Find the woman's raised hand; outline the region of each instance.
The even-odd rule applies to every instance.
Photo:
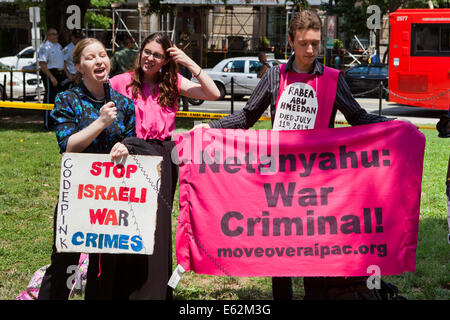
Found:
[[[207,123],[201,123],[196,125],[190,130],[188,131],[192,131],[197,129],[206,128],[210,128],[210,125]]]
[[[180,94],[188,97],[205,100],[217,100],[220,96],[220,92],[217,86],[214,82],[206,72],[202,72],[202,68],[196,63],[187,55],[179,48],[174,45],[166,50],[175,63],[180,64],[186,67],[192,74],[196,78],[198,82],[194,82],[188,79],[182,79],[180,90]]]
[[[174,62],[178,64],[178,63],[183,65],[188,68],[194,68],[196,64],[189,56],[187,56],[185,52],[179,48],[174,45],[166,50],[171,58],[172,58]],[[198,65],[197,68],[199,68]]]

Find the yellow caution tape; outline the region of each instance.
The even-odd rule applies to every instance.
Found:
[[[53,104],[35,103],[14,102],[6,101],[0,101],[0,107],[11,108],[31,109],[46,110],[52,110],[54,105]],[[177,113],[177,117],[186,118],[194,118],[215,119],[219,119],[223,117],[228,116],[228,114],[208,113],[199,112],[195,112],[179,111]],[[419,124],[418,129],[431,129],[435,130],[437,128],[433,126],[420,126]],[[335,121],[334,124],[341,124],[348,125],[348,121]],[[259,121],[260,120],[271,120],[271,117],[260,117]]]
[[[180,111],[178,112],[177,113],[177,117],[194,118],[200,118],[215,119],[219,119],[223,117],[230,115],[228,114],[206,113],[198,112],[194,112]],[[258,120],[269,120],[272,118],[268,117],[262,117]]]
[[[208,113],[196,112],[179,111],[178,113],[177,111],[177,117],[188,118],[202,118],[215,119],[219,119],[225,116],[227,116],[227,114]]]
[[[430,126],[423,126],[417,125],[415,126],[419,129],[436,129],[436,127]],[[337,124],[341,124],[348,125],[348,122],[346,121],[336,121],[333,123]]]
[[[14,102],[5,101],[0,101],[0,107],[11,108],[31,109],[46,110],[52,110],[53,108],[53,104],[35,103]]]

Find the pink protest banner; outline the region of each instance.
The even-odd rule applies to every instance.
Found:
[[[380,275],[391,275],[415,270],[418,225],[425,138],[413,125],[398,120],[381,123],[347,128],[293,131],[203,129],[177,135],[175,139],[177,147],[172,156],[180,161],[180,208],[176,239],[177,262],[186,270],[202,274],[236,276],[367,276],[369,271],[379,267]]]

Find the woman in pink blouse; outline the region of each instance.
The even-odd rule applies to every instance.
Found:
[[[168,36],[163,33],[153,33],[144,40],[140,49],[134,70],[116,76],[109,80],[113,89],[132,99],[135,104],[136,126],[136,137],[127,138],[122,142],[127,148],[131,154],[162,156],[161,180],[158,192],[158,206],[155,239],[155,245],[153,255],[132,255],[123,262],[127,266],[117,266],[132,272],[135,276],[127,282],[128,296],[132,299],[171,299],[172,291],[167,285],[169,279],[172,272],[172,248],[171,219],[172,205],[178,177],[178,168],[171,160],[171,151],[174,146],[171,137],[175,130],[175,119],[178,108],[179,95],[205,100],[216,100],[220,94],[218,89],[211,78],[191,59],[181,50],[173,45]],[[177,70],[178,63],[188,68],[199,83],[192,82],[180,75]],[[156,189],[159,184],[157,181],[149,181],[149,185]]]
[[[137,137],[145,140],[152,139],[164,140],[171,137],[175,129],[175,117],[178,110],[178,101],[179,95],[205,100],[214,100],[218,99],[220,92],[211,78],[190,58],[180,49],[174,46],[166,34],[162,33],[153,33],[145,39],[139,51],[136,68],[130,72],[118,75],[110,79],[111,86],[117,91],[134,100],[136,111],[136,129]],[[198,83],[190,81],[177,72],[177,63],[186,66],[198,81]]]

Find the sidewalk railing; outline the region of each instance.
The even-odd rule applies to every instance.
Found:
[[[401,96],[383,87],[384,91],[385,91],[389,94],[397,97],[398,98],[408,101],[412,101],[416,102],[427,101],[433,100],[441,97],[448,93],[450,93],[450,89],[447,89],[447,90],[436,95],[431,97],[423,98],[419,99],[415,98],[409,98]]]
[[[450,89],[449,89],[434,96],[420,99],[404,97],[397,94],[391,91],[385,87],[381,80],[378,86],[363,92],[352,94],[354,98],[366,96],[371,93],[378,92],[379,106],[379,115],[382,116],[382,101],[384,97],[384,93],[395,96],[406,101],[412,101],[417,102],[424,101],[428,101],[440,98],[448,93],[450,93]],[[229,83],[232,86],[230,91],[231,95],[231,107],[230,114],[234,113],[234,85],[250,90],[251,92],[255,89],[239,84],[235,80],[233,76],[230,81],[224,84],[226,87]]]
[[[18,86],[18,80],[15,79],[13,75],[15,73],[22,73],[21,81],[22,85],[22,101],[26,103],[27,93],[27,88],[33,87],[42,89],[39,93],[40,94],[44,93],[44,88],[41,84],[40,76],[35,74],[40,70],[16,70],[12,69],[0,70],[0,99],[4,101],[8,100],[12,102],[15,96],[19,96],[19,93],[14,94],[14,86]],[[36,75],[36,79],[26,79],[26,73],[30,73]],[[37,96],[39,94],[35,91]],[[9,73],[9,79],[7,78]]]
[[[383,93],[390,94],[402,99],[409,101],[427,101],[439,98],[450,92],[450,89],[440,93],[432,97],[428,97],[421,99],[415,99],[401,96],[391,91],[384,86],[382,81],[380,81],[379,86],[366,91],[353,94],[353,97],[360,97],[378,91],[379,103],[379,115],[382,115],[382,107]],[[35,103],[30,103],[7,101],[0,101],[0,107],[9,108],[36,109],[34,110],[53,110],[53,104]],[[218,119],[229,114],[224,114],[201,112],[192,112],[178,111],[176,117],[190,118]],[[237,83],[232,76],[230,81],[224,84],[226,85],[231,84],[231,89],[230,114],[234,114],[234,85],[253,91],[253,88]],[[421,126],[420,129],[436,129],[433,127],[425,126]],[[270,120],[270,117],[263,116],[258,120]],[[336,124],[349,124],[345,121],[335,121]]]

